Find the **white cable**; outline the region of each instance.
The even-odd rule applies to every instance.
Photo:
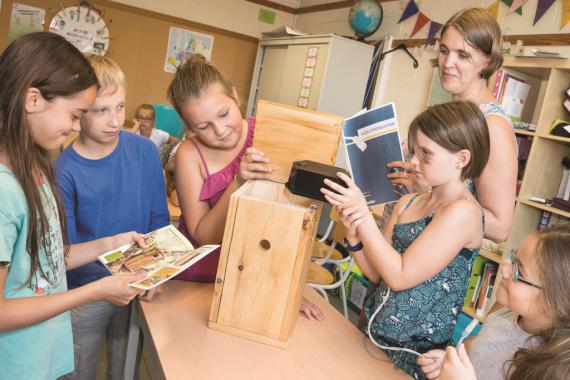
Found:
[[[372,315],[368,324],[368,335],[372,343],[376,346],[384,350],[401,351],[407,352],[419,356],[423,355],[411,349],[405,348],[385,346],[381,345],[375,341],[372,335],[371,330],[371,326],[374,319],[386,302],[389,296],[391,288],[387,287],[387,294],[383,297],[383,301],[381,304]]]
[[[474,318],[463,331],[459,340],[457,344],[457,347],[461,346],[460,345],[464,340],[464,339],[468,337],[473,330],[478,324],[479,323],[477,319]]]

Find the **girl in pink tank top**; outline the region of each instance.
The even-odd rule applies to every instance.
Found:
[[[220,170],[214,173],[210,173],[206,160],[194,138],[188,139],[193,145],[198,153],[205,172],[207,177],[204,181],[199,198],[200,202],[207,202],[211,208],[215,206],[226,190],[230,185],[238,173],[240,162],[247,148],[251,147],[255,124],[255,118],[247,118],[248,129],[245,143],[236,157],[226,166]],[[215,278],[219,261],[220,249],[218,249],[179,275],[176,279],[204,282],[213,282]],[[184,222],[184,213],[180,216],[179,229],[192,243],[195,247],[199,245],[192,237],[188,231]]]
[[[251,147],[253,139],[255,123],[253,118],[244,120],[239,109],[239,102],[235,88],[213,65],[209,63],[199,54],[192,54],[190,60],[180,67],[168,89],[168,97],[194,136],[182,143],[176,154],[175,163],[176,188],[182,213],[178,229],[197,246],[207,244],[220,244],[222,241],[230,195],[247,180],[266,179],[271,169],[266,165],[269,161],[263,153]],[[218,249],[178,276],[177,279],[204,282],[213,282],[216,275],[220,253]],[[322,312],[314,305],[305,300],[300,309],[311,319],[322,319]]]

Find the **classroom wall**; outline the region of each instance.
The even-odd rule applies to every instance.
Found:
[[[528,0],[523,7],[523,15],[514,14],[507,16],[508,7],[502,3],[499,4],[499,11],[498,20],[504,33],[516,35],[523,34],[537,34],[570,33],[570,22],[564,29],[560,29],[560,20],[562,8],[562,2],[557,0],[539,22],[534,27],[532,25],[538,0]],[[298,15],[295,27],[310,34],[335,33],[342,35],[355,35],[348,23],[349,7],[339,9]],[[380,39],[389,34],[398,39],[408,39],[413,29],[417,16],[413,16],[399,24],[399,20],[408,0],[400,1],[382,1],[384,16],[381,26],[369,39],[375,40]],[[496,1],[494,0],[416,0],[420,11],[436,22],[443,23],[452,15],[459,10],[470,7],[481,7],[486,8]],[[301,0],[301,7],[326,3],[326,0]],[[425,39],[428,33],[429,23],[413,38]]]
[[[169,28],[173,26],[214,36],[212,61],[232,82],[236,86],[239,98],[244,100],[243,112],[245,109],[245,103],[248,98],[255,57],[257,50],[258,38],[171,16],[161,14],[111,1],[94,0],[89,2],[99,9],[104,10],[111,37],[109,50],[107,54],[119,64],[125,73],[128,81],[127,96],[127,117],[132,117],[135,108],[141,103],[167,103],[166,90],[174,75],[163,70],[167,46]],[[62,2],[66,7],[77,3],[65,0],[23,0],[19,3],[46,9],[46,29],[54,15],[49,8],[58,11]],[[13,0],[3,0],[0,16],[0,52],[7,46],[8,29]],[[206,3],[207,1],[195,0],[191,3]],[[144,1],[136,1],[140,5]]]
[[[138,7],[172,16],[178,17],[213,26],[259,38],[262,32],[271,30],[281,25],[295,25],[295,15],[290,13],[274,9],[243,0],[192,0],[188,1],[172,0],[114,0],[115,2]],[[276,14],[274,24],[269,24],[258,21],[259,12],[261,8],[273,10]],[[299,4],[299,0],[273,0],[273,2],[296,8]]]

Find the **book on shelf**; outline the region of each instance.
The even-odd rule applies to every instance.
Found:
[[[398,188],[392,185],[387,176],[391,169],[387,167],[388,163],[395,161],[403,161],[403,155],[394,103],[389,103],[370,110],[364,110],[349,118],[345,119],[342,132],[348,168],[354,181],[363,193],[369,206],[396,201],[405,191],[404,187]]]
[[[502,67],[497,73],[493,89],[493,95],[497,103],[501,104],[513,122],[520,122],[525,103],[531,86],[517,73]]]
[[[468,284],[468,286],[465,297],[464,307],[471,307],[475,296],[475,291],[478,287],[478,283],[480,280],[480,274],[481,276],[483,266],[487,259],[479,255],[474,259],[472,267],[471,274]]]
[[[559,198],[567,201],[570,200],[570,169],[564,167],[562,175],[561,180],[557,194],[557,198]]]
[[[489,288],[493,286],[498,270],[498,264],[482,256],[477,256],[474,261],[472,267],[471,276],[469,280],[464,303],[464,307],[472,308],[476,313],[480,314],[484,311],[486,306],[485,299],[490,297],[492,293],[492,287],[490,291]]]
[[[556,208],[558,208],[565,211],[570,211],[570,201],[561,198],[555,197],[552,200],[552,206]]]
[[[220,245],[206,245],[196,249],[174,226],[169,225],[144,235],[143,238],[146,244],[146,248],[141,248],[135,243],[130,243],[116,248],[99,256],[99,260],[112,274],[125,273],[131,273],[141,271],[147,272],[147,277],[129,285],[145,290],[151,289],[169,280],[194,264],[215,250]]]
[[[500,99],[500,95],[504,81],[503,82],[503,78],[505,74],[505,70],[504,68],[500,68],[497,72],[495,79],[495,83],[493,89],[493,96],[495,99],[498,103]]]
[[[565,224],[570,222],[570,218],[554,213],[547,211],[543,211],[540,217],[537,229],[542,230],[548,227],[559,224]]]
[[[483,266],[483,270],[480,276],[479,287],[476,291],[477,296],[472,305],[478,315],[484,312],[485,300],[488,296],[490,298],[489,287],[493,286],[496,275],[498,271],[498,264],[490,261],[486,261]]]

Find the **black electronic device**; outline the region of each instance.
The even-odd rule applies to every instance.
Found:
[[[326,202],[324,195],[319,189],[326,187],[323,180],[326,178],[346,188],[344,181],[337,177],[336,173],[342,172],[349,176],[349,173],[344,169],[307,160],[302,161],[295,161],[292,166],[288,182],[286,184],[287,189],[294,194],[313,199]]]

